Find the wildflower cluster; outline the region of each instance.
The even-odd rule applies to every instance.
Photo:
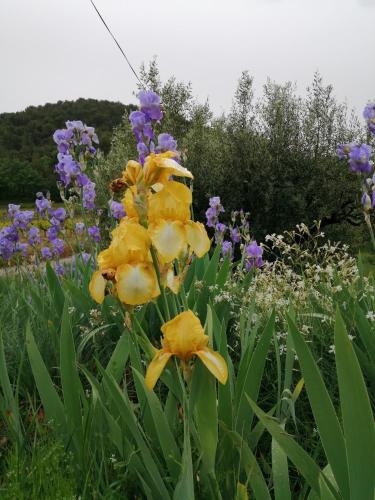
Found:
[[[91,181],[85,172],[89,163],[92,161],[96,154],[96,149],[93,144],[99,144],[99,139],[93,127],[88,127],[80,121],[66,121],[66,129],[57,129],[53,135],[53,139],[57,145],[58,154],[57,155],[58,162],[54,169],[59,176],[62,198],[64,199],[63,191],[70,186],[72,191],[81,195],[83,208],[91,210],[95,208],[95,183]]]
[[[231,214],[231,221],[229,226],[219,221],[220,214],[225,212],[223,205],[221,204],[220,197],[216,196],[209,199],[209,207],[206,212],[206,226],[215,230],[214,234],[215,242],[221,245],[221,251],[223,256],[233,260],[235,255],[236,246],[238,246],[243,257],[244,264],[247,271],[256,268],[261,268],[263,265],[263,249],[256,241],[251,239],[249,229],[248,214],[241,209],[240,211],[233,211]]]
[[[36,264],[43,261],[55,260],[55,271],[62,276],[64,269],[58,260],[70,251],[67,244],[67,235],[73,228],[75,236],[78,253],[84,261],[88,260],[89,254],[85,252],[85,248],[90,245],[89,239],[96,243],[101,239],[98,226],[89,227],[86,232],[84,222],[77,222],[72,229],[66,209],[62,207],[54,209],[50,199],[38,191],[35,202],[35,210],[22,210],[20,205],[9,204],[7,216],[11,223],[0,230],[0,257],[9,262],[12,258],[27,260]]]
[[[299,311],[298,320],[301,331],[311,336],[317,322],[331,324],[338,302],[344,308],[348,306],[345,301],[350,297],[355,301],[364,300],[363,293],[369,298],[374,296],[375,290],[369,279],[364,277],[360,280],[356,259],[349,255],[348,246],[326,240],[325,235],[319,230],[312,234],[305,225],[301,224],[291,231],[286,231],[282,234],[272,234],[266,236],[265,252],[273,255],[273,260],[264,262],[262,272],[254,275],[245,290],[241,284],[245,276],[243,271],[239,266],[229,278],[223,288],[216,291],[214,302],[223,302],[227,303],[234,318],[234,333],[239,331],[239,318],[244,315],[256,304],[251,321],[254,325],[268,316],[270,309],[276,308],[278,329],[277,338],[281,355],[286,352],[287,326],[284,321],[285,315],[292,308]],[[314,309],[314,303],[319,303],[319,316]],[[331,340],[327,337],[326,345],[327,351]]]
[[[52,209],[50,201],[40,193],[37,193],[36,206],[36,213],[32,210],[21,210],[21,206],[12,204],[8,205],[8,218],[12,221],[10,225],[5,227],[1,230],[0,243],[0,256],[7,261],[18,254],[24,257],[28,257],[35,250],[37,256],[44,260],[52,259],[52,255],[61,256],[64,251],[64,241],[59,238],[61,226],[66,217],[66,211],[62,208]],[[47,241],[51,246],[41,246],[42,242],[42,237],[40,228],[34,222],[39,223],[43,218],[46,222],[43,241]]]
[[[166,287],[177,295],[193,254],[201,258],[210,249],[210,242],[203,224],[191,220],[192,193],[185,183],[179,182],[175,178],[193,179],[192,173],[178,163],[179,157],[174,139],[167,134],[160,134],[155,148],[153,125],[162,119],[159,96],[152,92],[141,91],[139,95],[141,109],[132,113],[130,119],[138,142],[139,162],[131,160],[127,163],[121,179],[114,181],[113,185],[126,187],[121,208],[112,202],[111,209],[120,219],[118,226],[114,229],[109,247],[101,252],[97,258],[99,269],[93,274],[89,287],[92,297],[99,303],[103,302],[106,292],[115,296],[128,308],[148,302],[162,295],[166,299]],[[227,378],[227,368],[224,359],[207,347],[208,340],[198,318],[188,309],[163,325],[163,348],[157,352],[147,371],[146,384],[151,390],[172,354],[180,358],[184,372],[188,371],[187,361],[194,356],[198,356],[210,371],[224,384]],[[166,313],[169,320],[169,309],[166,305]]]

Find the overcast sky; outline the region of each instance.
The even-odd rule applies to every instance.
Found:
[[[242,70],[248,69],[255,79],[256,89],[260,90],[267,77],[278,82],[294,81],[300,94],[312,80],[314,71],[319,70],[326,83],[333,83],[337,97],[360,111],[368,100],[375,100],[375,0],[103,0],[96,0],[96,4],[135,67],[157,54],[162,80],[174,74],[179,80],[192,82],[194,94],[202,100],[208,97],[215,112],[228,111],[237,80]],[[135,79],[114,43],[102,25],[88,0],[0,0],[0,113],[21,110],[28,106],[84,97],[134,102]]]

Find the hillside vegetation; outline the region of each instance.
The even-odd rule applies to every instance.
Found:
[[[35,192],[48,189],[53,196],[57,197],[56,179],[53,167],[56,162],[56,149],[52,136],[55,129],[64,127],[65,121],[78,119],[96,127],[100,140],[100,148],[105,154],[109,149],[113,128],[121,122],[121,118],[125,111],[133,108],[118,102],[111,102],[106,100],[86,99],[81,98],[75,101],[59,101],[54,104],[48,103],[42,106],[31,106],[20,112],[0,114],[0,202],[24,200],[31,201],[35,198]]]

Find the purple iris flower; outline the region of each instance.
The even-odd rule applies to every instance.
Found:
[[[154,138],[154,134],[152,126],[150,123],[146,123],[143,129],[143,135],[150,140],[151,140]]]
[[[245,249],[246,253],[246,258],[245,262],[246,270],[249,271],[254,268],[259,268],[263,266],[263,261],[262,257],[263,253],[263,248],[259,245],[258,245],[256,241],[252,241]]]
[[[65,272],[65,269],[62,263],[56,262],[53,267],[56,274],[61,277],[64,276]]]
[[[232,242],[227,240],[225,240],[222,242],[221,249],[222,253],[224,257],[226,256],[231,259],[232,257],[232,250],[233,252]]]
[[[239,243],[241,240],[241,235],[239,231],[238,227],[234,227],[230,229],[230,236],[234,244],[235,243]]]
[[[5,237],[0,236],[0,255],[4,260],[8,260],[13,256],[15,249],[15,247],[14,243]]]
[[[110,210],[112,215],[115,219],[119,220],[124,217],[126,216],[125,211],[123,207],[122,203],[117,202],[115,201],[111,201],[110,204]]]
[[[85,252],[81,252],[79,255],[84,263],[87,263],[91,258],[92,257],[90,253]]]
[[[148,148],[144,142],[140,141],[137,145],[137,150],[140,156],[141,157],[145,158],[149,153],[149,149]]]
[[[87,132],[83,132],[81,136],[80,143],[82,145],[91,145],[91,139]]]
[[[133,131],[137,130],[141,132],[142,132],[144,127],[146,123],[146,115],[141,111],[133,111],[129,116],[129,120],[132,126]]]
[[[224,212],[224,209],[222,205],[221,204],[220,197],[216,196],[209,198],[209,206],[216,209],[218,213],[220,212]]]
[[[20,211],[20,205],[10,204],[8,206],[8,214],[9,218],[14,218]]]
[[[18,242],[15,247],[15,251],[21,253],[21,254],[23,257],[27,257],[28,255],[28,249],[29,245],[26,243]]]
[[[215,208],[209,207],[206,211],[206,218],[207,220],[206,225],[209,227],[214,227],[216,222],[217,216],[217,212]]]
[[[65,245],[64,241],[61,239],[57,238],[51,241],[52,247],[52,251],[54,255],[60,256],[62,255],[64,251]]]
[[[340,160],[348,159],[350,153],[355,144],[351,143],[349,144],[340,144],[336,150],[336,152]]]
[[[40,232],[38,228],[34,226],[33,226],[29,229],[28,236],[28,240],[29,244],[33,246],[41,243]]]
[[[40,193],[37,193],[42,196],[36,198],[35,202],[36,208],[38,212],[42,215],[44,215],[47,209],[48,210],[51,206],[51,202]]]
[[[95,185],[96,184],[91,181],[89,181],[83,188],[83,207],[86,209],[94,209],[95,207],[95,199],[96,195],[95,190]]]
[[[57,238],[59,231],[59,227],[55,225],[53,225],[47,230],[46,235],[48,240],[51,241],[55,240]]]
[[[89,253],[85,252],[81,252],[73,256],[73,259],[72,259],[74,267],[77,263],[77,262],[81,261],[86,264],[92,259],[92,255]]]
[[[84,223],[83,222],[79,222],[75,224],[75,230],[78,235],[82,235],[84,231],[85,227]]]
[[[90,226],[92,227],[88,227],[88,234],[91,239],[96,242],[100,242],[100,231],[98,226]]]
[[[82,131],[84,127],[83,122],[79,120],[74,120],[72,121],[67,121],[66,124],[67,129],[73,130],[75,129],[79,131]]]
[[[0,237],[2,238],[6,238],[8,241],[13,242],[17,242],[19,239],[18,229],[16,226],[12,225],[11,226],[7,226],[3,228],[0,232]]]
[[[52,258],[52,253],[49,247],[42,247],[41,250],[41,255],[43,260],[51,260]]]
[[[369,103],[365,108],[363,112],[363,116],[367,122],[367,124],[371,133],[375,135],[375,103]]]
[[[219,223],[216,224],[215,228],[217,233],[222,234],[224,234],[227,228],[228,227],[224,224],[219,222]]]
[[[173,137],[172,135],[165,133],[159,134],[158,141],[157,150],[161,152],[170,151],[176,151],[177,149],[177,142]]]
[[[349,154],[349,163],[350,167],[353,172],[362,173],[370,173],[372,170],[372,162],[370,162],[370,158],[372,149],[369,145],[363,144],[361,145],[357,145],[352,148]]]
[[[158,121],[162,119],[163,115],[161,110],[160,97],[159,95],[152,91],[143,91],[145,90],[139,92],[138,97],[140,101],[140,106],[141,110],[149,119]]]
[[[361,199],[361,202],[364,210],[367,211],[371,209],[372,207],[372,201],[368,193],[364,192]]]
[[[61,207],[54,210],[50,210],[50,216],[54,217],[56,219],[60,222],[62,222],[66,219],[67,215],[66,210],[62,207]]]
[[[22,229],[26,229],[33,219],[34,215],[34,212],[29,210],[24,210],[26,211],[19,211],[15,216],[13,222],[14,225]]]
[[[87,185],[90,181],[90,180],[87,175],[81,173],[79,174],[78,174],[76,178],[78,186],[81,187],[83,187]]]
[[[96,143],[97,144],[99,144],[99,140],[94,128],[95,127],[92,127],[86,126],[86,129],[85,129],[92,141]]]

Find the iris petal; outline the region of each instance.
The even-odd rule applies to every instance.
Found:
[[[116,273],[116,280],[117,282],[116,289],[119,299],[126,304],[131,305],[136,305],[145,303],[159,295],[160,291],[158,286],[156,274],[152,264],[138,263],[140,264],[127,264],[119,266]]]
[[[105,294],[106,281],[103,277],[101,271],[96,271],[93,275],[90,282],[89,286],[89,290],[90,294],[95,301],[100,304],[103,302]]]
[[[198,257],[202,257],[204,255],[209,251],[211,244],[206,231],[202,223],[198,222],[189,221],[186,225],[186,229],[187,241],[192,250]]]
[[[201,360],[210,372],[218,379],[220,383],[225,384],[227,380],[228,376],[228,372],[227,365],[223,357],[218,353],[208,348],[204,348],[204,349],[194,352]]]
[[[148,367],[145,378],[145,383],[148,389],[152,390],[160,376],[168,361],[173,353],[167,352],[162,349],[158,351]]]
[[[181,253],[186,245],[186,237],[183,223],[179,221],[169,221],[161,219],[149,226],[149,232],[153,244],[157,250],[161,258],[164,263],[170,262],[179,257]]]

